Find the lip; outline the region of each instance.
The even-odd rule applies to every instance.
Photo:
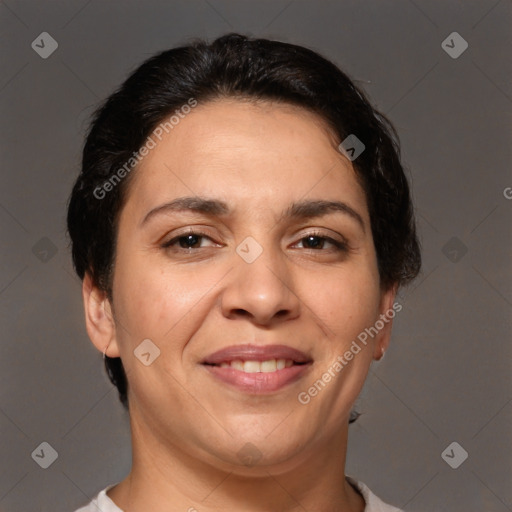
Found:
[[[247,344],[243,345],[231,346],[220,350],[208,356],[202,363],[203,367],[217,380],[246,393],[259,395],[275,392],[303,377],[309,370],[313,362],[307,355],[296,349],[283,345],[274,345],[260,346]],[[230,367],[219,367],[220,363],[237,360],[250,361],[264,361],[270,359],[285,359],[294,361],[294,365],[272,372],[247,373]]]
[[[284,345],[258,345],[247,344],[243,345],[236,345],[230,346],[215,352],[205,358],[202,364],[213,365],[217,365],[223,362],[229,362],[235,360],[242,360],[263,361],[271,359],[289,359],[294,361],[294,363],[303,364],[312,362],[312,359],[302,352],[297,349]]]

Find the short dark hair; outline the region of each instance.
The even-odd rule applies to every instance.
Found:
[[[315,113],[324,120],[340,143],[350,135],[355,135],[366,147],[353,163],[358,178],[366,194],[381,283],[384,288],[406,284],[419,274],[421,259],[408,183],[401,164],[399,140],[394,128],[384,115],[372,107],[364,92],[334,64],[310,49],[283,42],[251,38],[234,33],[217,38],[211,43],[201,40],[156,54],[140,65],[94,114],[83,151],[82,167],[69,200],[67,222],[71,243],[74,267],[81,280],[88,272],[95,284],[112,300],[112,280],[115,257],[118,220],[133,173],[123,173],[123,179],[113,183],[112,179],[143,145],[156,127],[168,116],[193,99],[200,103],[223,98],[233,98],[274,101],[301,107]],[[110,380],[117,386],[122,403],[127,407],[127,380],[120,358],[107,358],[106,367]],[[103,186],[109,181],[113,184],[105,194]]]

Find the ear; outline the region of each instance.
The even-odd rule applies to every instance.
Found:
[[[120,354],[116,336],[115,322],[113,317],[111,305],[106,293],[98,288],[94,283],[90,275],[86,273],[82,285],[82,292],[85,314],[86,327],[89,337],[96,348],[101,352],[105,352],[108,357],[119,357]]]
[[[379,309],[380,313],[377,326],[381,328],[381,323],[384,324],[375,339],[373,359],[380,360],[389,346],[391,335],[393,319],[402,308],[400,304],[395,304],[394,301],[397,293],[398,285],[393,285],[388,288],[382,290],[381,295],[380,305]]]

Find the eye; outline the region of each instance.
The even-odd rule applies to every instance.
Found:
[[[302,248],[319,251],[324,250],[346,251],[348,247],[346,242],[341,240],[335,240],[334,238],[326,236],[320,233],[311,233],[306,236],[301,238],[298,243],[302,245],[301,249]]]
[[[184,250],[188,251],[216,245],[209,236],[200,232],[196,232],[190,231],[180,235],[173,238],[168,241],[164,242],[162,245],[163,248],[174,248],[178,250]]]

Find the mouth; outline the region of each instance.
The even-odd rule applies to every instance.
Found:
[[[213,365],[222,368],[232,368],[239,371],[243,371],[245,373],[269,373],[288,368],[296,364],[304,364],[302,363],[294,363],[294,361],[290,359],[270,359],[265,361],[247,360],[235,360],[223,362],[218,365]]]
[[[305,374],[313,362],[311,358],[299,350],[283,345],[269,345],[265,346],[249,345],[239,345],[225,348],[210,355],[202,363],[212,376],[218,380],[242,391],[254,394],[261,394],[274,392],[299,379]]]

